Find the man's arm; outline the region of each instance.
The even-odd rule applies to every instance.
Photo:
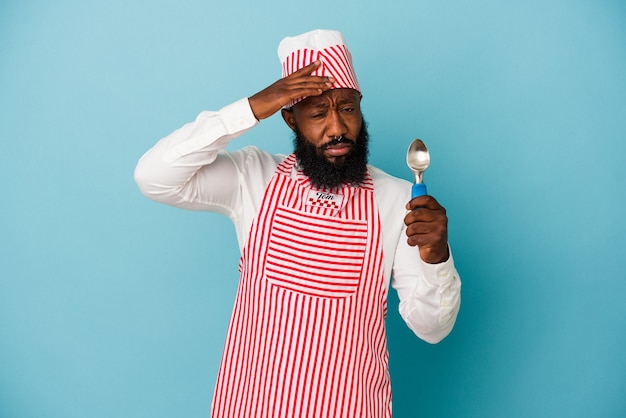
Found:
[[[160,141],[140,159],[135,170],[135,180],[143,194],[154,200],[186,209],[215,211],[231,215],[230,211],[237,205],[238,173],[232,159],[219,153],[230,142],[257,124],[259,120],[267,118],[295,99],[305,96],[318,95],[331,87],[334,80],[328,77],[311,76],[312,72],[319,67],[321,62],[317,61],[285,78],[279,80],[248,99],[243,99],[223,108],[217,112],[207,111],[203,112],[192,122],[175,131]]]
[[[450,333],[454,325],[460,305],[460,289],[461,283],[453,261],[447,241],[447,216],[444,208],[431,196],[421,196],[410,201],[406,208],[411,211],[405,216],[405,233],[400,236],[394,261],[392,286],[397,290],[400,301],[399,311],[409,328],[422,339],[430,343],[437,343]]]
[[[407,245],[406,237],[401,237],[395,256],[392,280],[392,285],[397,292],[400,300],[399,311],[406,324],[418,337],[432,344],[439,342],[450,333],[456,320],[460,305],[460,293],[461,283],[451,253],[445,262],[434,264],[426,263],[419,258],[417,248]]]
[[[198,210],[212,210],[225,213],[233,205],[238,182],[237,171],[231,159],[218,153],[231,141],[244,133],[258,123],[251,111],[247,99],[242,99],[217,111],[204,111],[192,122],[185,125],[159,141],[156,145],[142,156],[137,165],[134,174],[135,180],[143,194],[155,201],[187,209]]]

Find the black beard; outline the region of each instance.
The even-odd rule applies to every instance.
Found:
[[[294,140],[295,154],[300,167],[305,175],[309,178],[312,185],[319,189],[330,189],[345,184],[356,186],[360,184],[364,181],[367,171],[368,146],[369,138],[365,121],[363,121],[361,129],[356,139],[346,138],[342,138],[343,141],[349,141],[353,143],[352,151],[344,158],[331,162],[322,155],[322,150],[317,148],[302,136],[301,132],[296,127]]]

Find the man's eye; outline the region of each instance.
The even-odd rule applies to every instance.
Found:
[[[355,109],[351,107],[347,107],[349,108],[343,108],[342,111],[345,112],[353,112]]]
[[[320,118],[324,116],[324,114],[322,113],[316,113],[309,116],[312,118]]]

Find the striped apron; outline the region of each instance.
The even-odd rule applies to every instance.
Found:
[[[253,223],[240,262],[240,280],[212,403],[212,417],[314,418],[347,417],[391,418],[391,393],[385,325],[387,291],[384,284],[381,225],[375,201],[371,176],[359,187],[341,186],[331,190],[315,190],[300,170],[294,179],[291,174],[296,159],[293,153],[280,164],[266,190],[259,214]]]

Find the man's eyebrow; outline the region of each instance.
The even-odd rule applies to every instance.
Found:
[[[313,103],[308,104],[308,108],[312,110],[316,110],[329,108],[328,107],[328,103],[324,101],[319,102]]]
[[[346,98],[342,99],[338,99],[337,102],[338,105],[343,105],[350,104],[355,105],[357,102],[357,100],[353,98]]]
[[[340,98],[336,100],[336,104],[339,105],[356,105],[357,101],[356,99],[349,97],[345,98]],[[319,101],[321,102],[311,103],[309,106],[313,108],[325,108],[329,107],[329,106],[328,102],[324,101]]]

